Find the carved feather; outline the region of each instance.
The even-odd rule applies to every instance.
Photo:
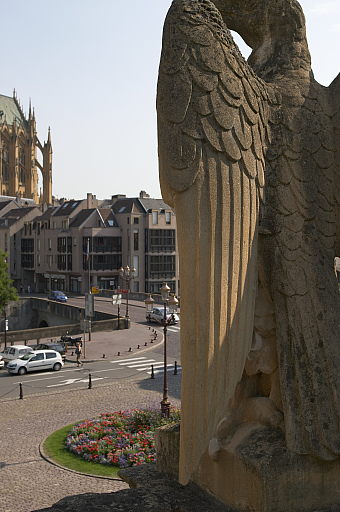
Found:
[[[181,444],[180,463],[180,481],[184,484],[191,478],[241,378],[252,338],[254,307],[257,283],[257,236],[259,209],[264,183],[264,152],[268,143],[264,122],[268,117],[268,97],[275,97],[254,74],[239,53],[216,8],[207,0],[174,0],[165,22],[157,99],[160,179],[164,199],[176,209],[180,258],[181,300],[181,359],[183,370],[181,438],[187,440]],[[172,49],[181,57],[181,67],[173,74],[174,64],[169,68],[168,62],[173,63]],[[176,91],[183,94],[183,98],[177,97]],[[170,148],[178,144],[176,151]],[[190,297],[199,297],[195,302]]]

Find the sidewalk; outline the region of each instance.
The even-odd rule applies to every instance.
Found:
[[[131,329],[117,330],[113,331],[95,332],[91,333],[91,341],[88,341],[88,334],[84,343],[83,341],[83,356],[82,361],[84,363],[102,359],[111,359],[126,358],[127,356],[139,354],[147,350],[153,349],[163,343],[163,335],[162,328],[131,322]],[[76,362],[75,347],[68,347],[66,356],[66,360],[70,362]],[[155,340],[155,332],[157,332],[157,336]]]

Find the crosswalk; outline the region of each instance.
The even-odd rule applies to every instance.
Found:
[[[132,358],[121,360],[111,361],[111,363],[121,367],[126,367],[140,372],[144,371],[151,376],[152,373],[152,366],[155,375],[159,374],[164,373],[164,361],[158,361],[155,359],[149,359],[146,357],[139,357],[137,358]],[[167,364],[167,372],[175,371],[175,364]],[[177,365],[177,370],[178,372],[182,370],[181,366]]]
[[[167,331],[176,332],[180,332],[180,326],[178,325],[172,325],[168,327],[167,326]]]

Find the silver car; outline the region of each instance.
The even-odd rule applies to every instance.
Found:
[[[16,374],[23,375],[30,371],[45,370],[53,370],[58,371],[63,367],[64,363],[61,356],[59,352],[54,351],[50,350],[39,350],[32,353],[28,353],[23,356],[8,363],[7,367],[7,371],[12,374]]]

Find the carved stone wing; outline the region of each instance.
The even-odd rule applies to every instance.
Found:
[[[257,285],[257,230],[264,180],[265,159],[264,154],[268,139],[268,105],[274,98],[269,88],[255,76],[240,54],[214,5],[208,0],[175,0],[170,8],[164,27],[162,55],[159,72],[157,105],[158,119],[160,180],[164,200],[176,209],[180,263],[181,309],[181,361],[183,369],[180,468],[180,481],[183,485],[190,480],[241,378],[252,338],[254,307]]]

